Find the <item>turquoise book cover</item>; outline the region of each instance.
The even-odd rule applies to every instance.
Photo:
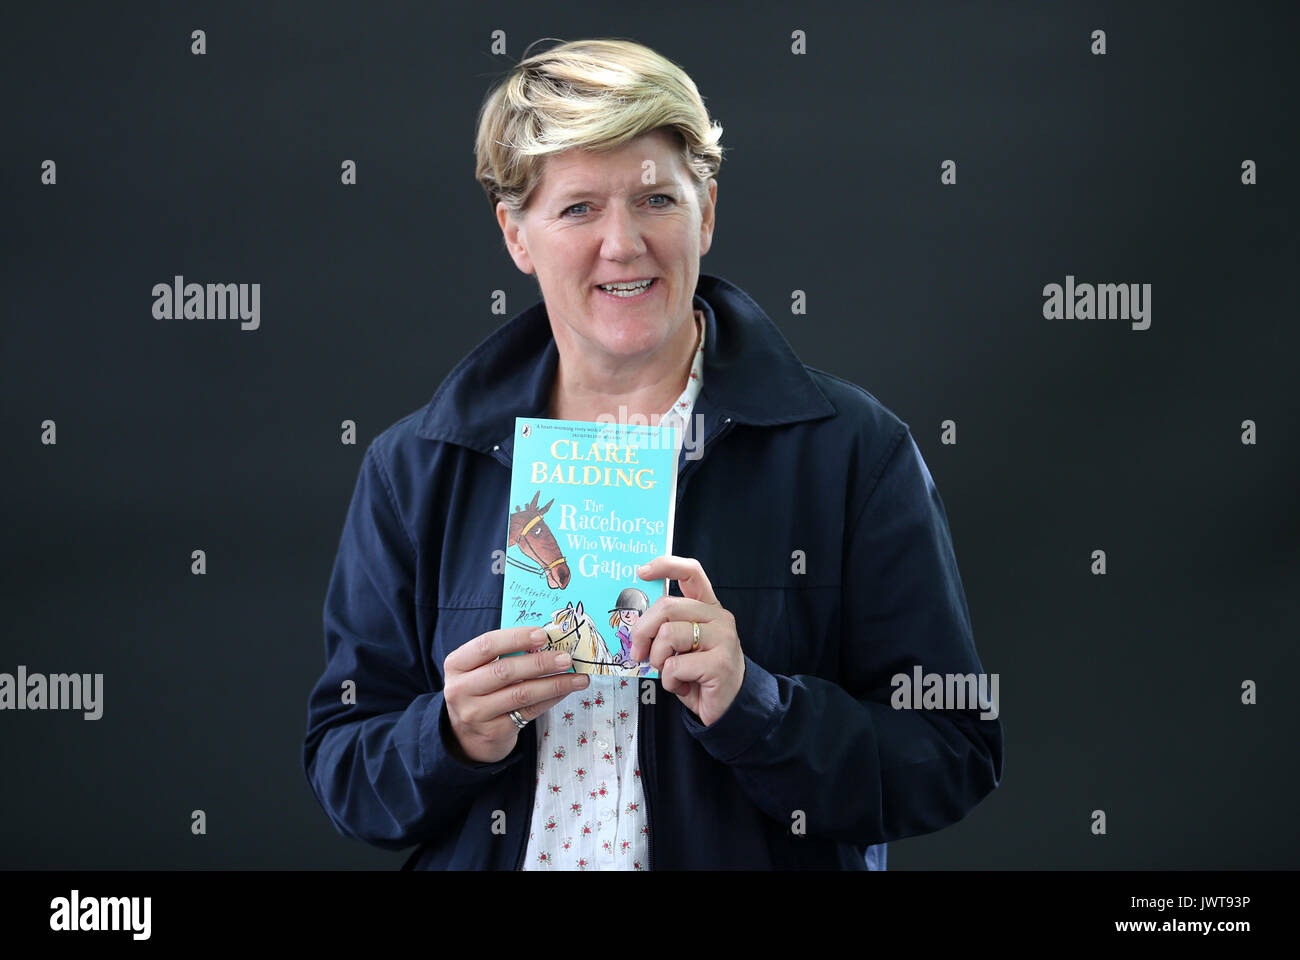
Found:
[[[593,674],[658,678],[658,672],[649,663],[630,660],[630,630],[658,596],[665,594],[668,580],[646,581],[637,577],[635,569],[651,559],[671,552],[677,481],[677,430],[669,427],[517,417],[507,531],[501,628],[538,625],[548,633],[547,649],[566,650],[573,658],[573,671]]]

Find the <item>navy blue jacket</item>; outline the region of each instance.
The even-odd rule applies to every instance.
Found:
[[[702,389],[693,412],[703,416],[704,446],[680,453],[673,554],[699,559],[722,605],[733,614],[746,659],[743,686],[726,712],[708,727],[656,683],[654,704],[638,706],[638,744],[649,826],[649,868],[884,868],[886,841],[935,831],[961,819],[998,784],[1004,743],[999,719],[979,720],[978,712],[893,709],[890,678],[919,664],[926,673],[982,673],[943,504],[907,425],[861,387],[801,363],[775,325],[743,291],[724,280],[701,273],[694,302],[708,322]],[[558,357],[543,301],[499,327],[455,367],[426,406],[385,429],[365,451],[324,603],[325,670],[310,696],[302,761],[308,782],[340,833],[390,850],[416,846],[406,869],[517,869],[525,854],[536,775],[536,725],[526,726],[509,756],[488,765],[458,760],[442,692],[442,662],[453,649],[500,624],[503,579],[492,553],[505,548],[514,419],[546,415]],[[355,681],[355,704],[341,695],[347,680]]]

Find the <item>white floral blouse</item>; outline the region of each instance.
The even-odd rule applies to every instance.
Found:
[[[649,826],[646,817],[637,745],[639,682],[635,677],[593,676],[587,688],[571,694],[537,718],[536,795],[523,869],[643,870],[647,867]],[[698,344],[685,390],[659,422],[677,427],[678,449],[702,382],[705,327],[703,314],[697,310]]]

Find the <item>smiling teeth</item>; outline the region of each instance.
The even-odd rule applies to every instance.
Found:
[[[620,284],[598,285],[599,288],[616,296],[632,296],[638,294],[646,289],[653,281],[653,279],[634,284]]]

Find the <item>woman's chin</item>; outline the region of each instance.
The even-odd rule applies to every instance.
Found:
[[[663,343],[663,332],[657,323],[635,323],[625,322],[620,324],[598,323],[598,331],[595,339],[608,354],[629,359],[645,355]]]

